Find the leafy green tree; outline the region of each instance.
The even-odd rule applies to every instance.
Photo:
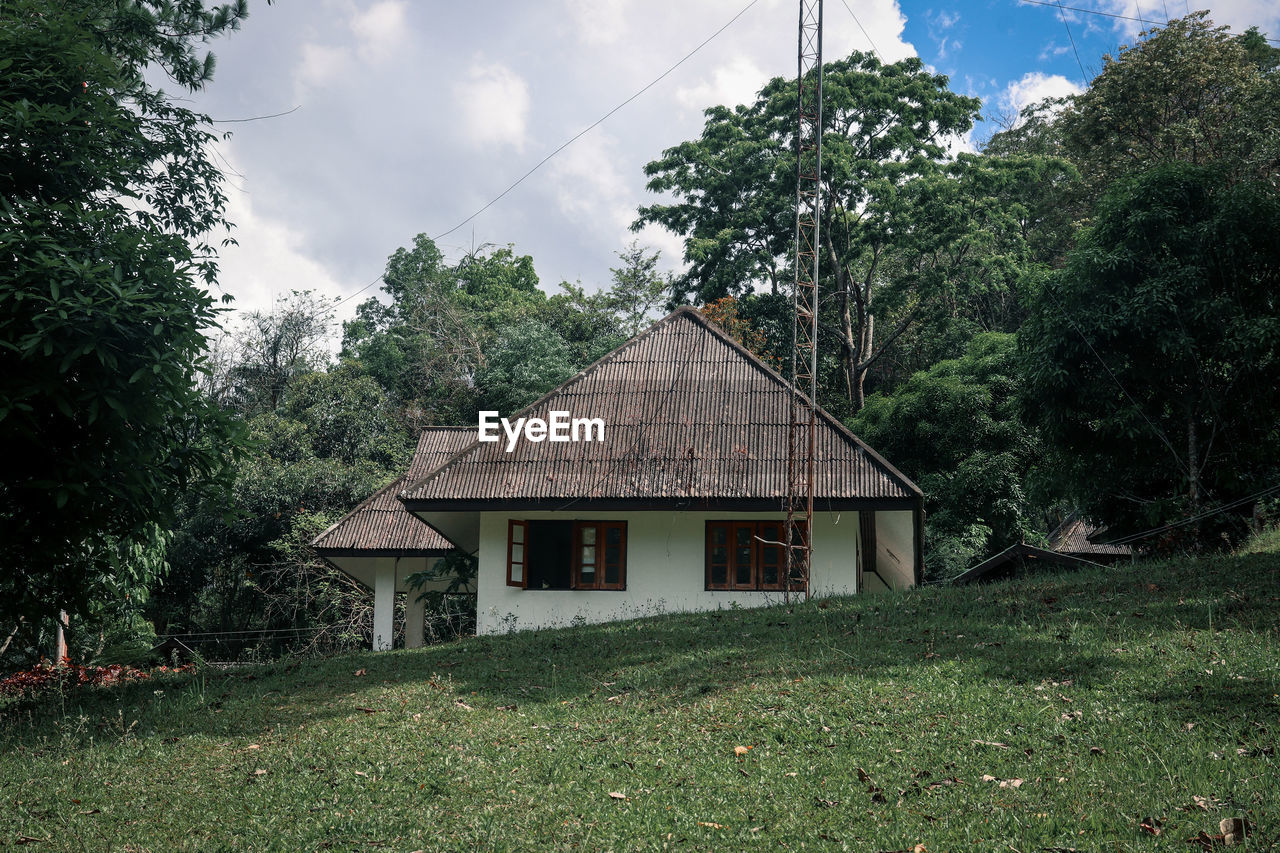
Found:
[[[926,565],[932,578],[948,578],[968,568],[976,561],[1034,534],[1038,524],[1028,482],[1041,450],[1035,431],[1023,422],[1019,393],[1019,369],[1015,337],[1006,333],[988,333],[972,338],[962,358],[942,361],[915,375],[892,394],[872,394],[859,414],[849,422],[850,428],[889,458],[921,487],[926,497]]]
[[[487,352],[484,364],[476,373],[475,381],[480,393],[479,408],[498,411],[504,417],[524,407],[572,376],[577,370],[567,344],[555,331],[536,319],[525,318],[502,331]]]
[[[657,319],[656,312],[662,305],[672,285],[670,278],[658,272],[659,251],[646,249],[633,240],[618,256],[623,265],[611,269],[612,281],[610,288],[604,292],[603,307],[615,317],[619,329],[624,337],[632,337]]]
[[[869,372],[903,335],[923,324],[949,319],[970,306],[972,293],[1006,291],[1023,255],[1024,227],[1005,202],[1009,182],[1024,181],[1034,169],[1030,159],[998,163],[974,156],[948,162],[946,140],[970,130],[980,102],[948,91],[946,77],[927,73],[918,58],[883,66],[874,56],[857,53],[824,67],[823,208],[821,212],[822,332],[839,361],[839,385],[827,392],[840,394],[854,411],[862,405]],[[691,298],[699,304],[765,287],[776,295],[786,282],[795,221],[795,81],[779,78],[768,83],[751,106],[710,108],[701,138],[674,147],[646,166],[650,191],[674,195],[675,201],[642,207],[634,227],[656,222],[684,238],[688,272],[676,282],[675,301]]]
[[[1275,130],[1280,121],[1280,76],[1264,68],[1270,61],[1259,47],[1257,33],[1234,37],[1223,27],[1214,27],[1205,12],[1195,12],[1144,34],[1144,40],[1104,59],[1104,69],[1058,118],[1066,149],[1098,196],[1118,178],[1159,164],[1177,162],[1214,166],[1235,178],[1273,179],[1280,164],[1280,149]]]
[[[227,484],[231,457],[244,444],[239,426],[195,389],[208,329],[215,325],[217,309],[206,288],[218,274],[211,234],[225,226],[221,176],[212,159],[210,123],[147,81],[160,72],[187,90],[199,90],[211,79],[214,62],[201,48],[208,39],[238,27],[247,10],[243,1],[207,8],[200,0],[117,2],[113,0],[8,0],[0,6],[0,440],[5,450],[0,486],[0,537],[7,568],[0,576],[0,620],[82,613],[123,586],[144,586],[160,566],[129,557],[170,522],[177,497],[199,483]]]
[[[289,296],[278,298],[271,311],[251,311],[242,316],[231,336],[235,359],[225,376],[225,392],[221,401],[248,415],[277,410],[291,382],[324,366],[330,356],[325,345],[331,339],[334,305],[318,297],[312,291],[294,291]]]
[[[1275,390],[1280,367],[1280,195],[1263,182],[1233,181],[1215,169],[1172,162],[1120,181],[1104,198],[1064,269],[1047,278],[1019,335],[1026,366],[1026,409],[1056,450],[1063,488],[1092,518],[1117,530],[1145,529],[1197,512],[1209,504],[1234,501],[1275,483],[1280,470],[1280,397]],[[1214,541],[1211,532],[1241,533],[1220,517],[1200,527],[1200,542]]]
[[[278,410],[255,415],[249,422],[256,453],[238,465],[231,508],[196,494],[185,496],[180,505],[182,518],[169,549],[172,572],[154,594],[147,610],[163,628],[220,631],[248,629],[313,627],[316,616],[291,571],[310,572],[318,569],[306,554],[299,556],[303,533],[315,534],[408,468],[414,437],[398,416],[395,405],[374,379],[350,363],[326,372],[314,372],[292,381]],[[339,600],[351,602],[346,584],[312,590],[330,606]],[[287,589],[300,594],[294,619],[287,616],[280,597]]]

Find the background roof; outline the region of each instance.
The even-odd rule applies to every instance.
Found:
[[[429,473],[475,437],[475,429],[470,427],[430,427],[422,433],[407,474],[385,486],[316,538],[311,546],[324,556],[338,553],[394,551],[404,555],[434,555],[447,553],[454,547],[447,539],[408,512],[397,498],[398,493],[407,485]]]

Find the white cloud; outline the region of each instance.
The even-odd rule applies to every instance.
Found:
[[[1258,26],[1260,30],[1274,37],[1280,29],[1280,5],[1273,0],[1217,0],[1210,4],[1202,2],[1192,5],[1162,0],[1102,0],[1099,7],[1104,11],[1130,18],[1140,18],[1147,23],[1134,20],[1115,19],[1115,27],[1127,37],[1134,38],[1141,31],[1150,29],[1164,23],[1167,15],[1173,17],[1186,14],[1187,10],[1207,9],[1214,23],[1230,27],[1239,34],[1251,26]]]
[[[251,194],[228,184],[227,218],[236,225],[231,234],[238,243],[219,249],[219,291],[236,297],[231,306],[235,313],[269,310],[277,297],[286,295],[294,290],[312,290],[324,299],[348,295],[367,282],[344,281],[314,258],[314,253],[307,250],[305,232],[287,223],[273,219],[256,211]],[[218,150],[230,169],[234,169],[229,142],[219,142]],[[340,319],[350,318],[359,299],[353,299],[341,308]]]
[[[301,49],[301,57],[294,73],[296,89],[303,90],[314,87],[319,87],[336,79],[348,72],[351,62],[351,52],[347,47],[305,43]]]
[[[501,63],[486,64],[476,61],[471,66],[465,80],[454,85],[454,97],[460,113],[462,128],[466,139],[470,144],[509,146],[520,152],[525,145],[530,104],[529,87],[522,77]]]
[[[601,229],[610,232],[626,228],[635,216],[632,193],[618,166],[619,161],[617,140],[597,129],[580,139],[556,161],[551,173],[557,205],[566,218],[584,227]]]
[[[376,62],[384,59],[405,43],[408,30],[406,15],[406,4],[401,0],[382,0],[362,11],[356,10],[350,20],[350,27],[357,39],[359,56],[367,62]]]
[[[1026,73],[1020,80],[1011,81],[1000,95],[998,100],[1001,107],[1009,112],[1016,113],[1026,106],[1050,97],[1063,97],[1080,93],[1083,88],[1061,75],[1050,75],[1037,71]]]
[[[600,45],[616,43],[626,32],[626,24],[624,10],[625,0],[565,0],[565,10],[579,40],[588,45]]]
[[[767,74],[748,57],[738,55],[725,64],[714,69],[709,81],[705,80],[693,86],[677,88],[675,98],[684,107],[700,111],[716,105],[734,106],[753,102],[757,93],[767,81]]]

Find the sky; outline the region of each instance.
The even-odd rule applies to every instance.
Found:
[[[769,78],[796,75],[797,0],[478,0],[468,3],[409,0],[250,0],[251,16],[239,31],[209,44],[218,59],[214,82],[185,102],[212,117],[230,138],[218,143],[237,245],[224,248],[219,286],[241,311],[264,310],[294,289],[338,300],[341,320],[381,287],[377,280],[389,255],[425,232],[453,262],[475,247],[513,245],[515,252],[532,256],[544,290],[555,293],[561,281],[579,282],[591,290],[607,285],[618,254],[632,241],[660,251],[664,269],[680,269],[680,239],[654,226],[632,234],[637,206],[658,200],[645,190],[644,165],[670,147],[700,135],[707,106],[749,102]],[[1144,24],[1208,7],[1212,20],[1240,32],[1254,24],[1271,37],[1280,34],[1280,4],[1270,0],[1224,0],[1207,7],[1195,0],[1063,0],[1063,5],[1122,18],[1008,0],[942,4],[917,0],[825,0],[824,59],[873,50],[889,63],[916,54],[934,72],[948,75],[952,90],[983,98],[985,116],[1006,115],[1045,96],[1073,93],[1102,68],[1103,55],[1135,42]],[[494,199],[541,160],[617,107],[617,111],[550,159],[499,201]],[[989,120],[977,126],[966,144],[977,146],[995,127]]]

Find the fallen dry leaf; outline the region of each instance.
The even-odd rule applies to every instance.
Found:
[[[455,701],[455,705],[460,708],[464,710],[469,711],[473,710],[473,708],[461,700],[460,699]]]
[[[1154,836],[1158,836],[1162,834],[1162,828],[1161,830],[1162,821],[1153,817],[1142,817],[1139,822],[1139,827],[1142,831]]]
[[[620,792],[612,791],[607,794],[611,798],[619,800],[626,800],[627,798],[625,794]]]
[[[253,772],[255,776],[261,776],[266,775],[268,771],[264,769],[257,769]]]
[[[1225,846],[1226,842],[1224,836],[1220,834],[1216,835],[1211,835],[1202,831],[1195,836],[1185,839],[1186,843],[1197,845],[1204,850],[1211,850],[1216,847]]]
[[[735,756],[742,756],[747,754],[754,746],[745,746],[739,745],[734,747],[734,752]]]
[[[354,674],[355,677],[362,677],[367,675],[367,669],[362,668],[355,671]]]
[[[1010,749],[1009,745],[999,742],[995,742],[980,740],[973,740],[971,744],[989,746],[1002,749]]]
[[[701,826],[718,829],[726,829],[727,827],[723,825],[713,822],[702,821],[698,821],[697,824]]]
[[[251,750],[257,750],[261,749],[261,745],[254,743],[256,744],[251,744],[246,747],[246,749]]]
[[[355,775],[368,778],[366,777],[369,775],[365,772],[361,771],[354,771]]]

